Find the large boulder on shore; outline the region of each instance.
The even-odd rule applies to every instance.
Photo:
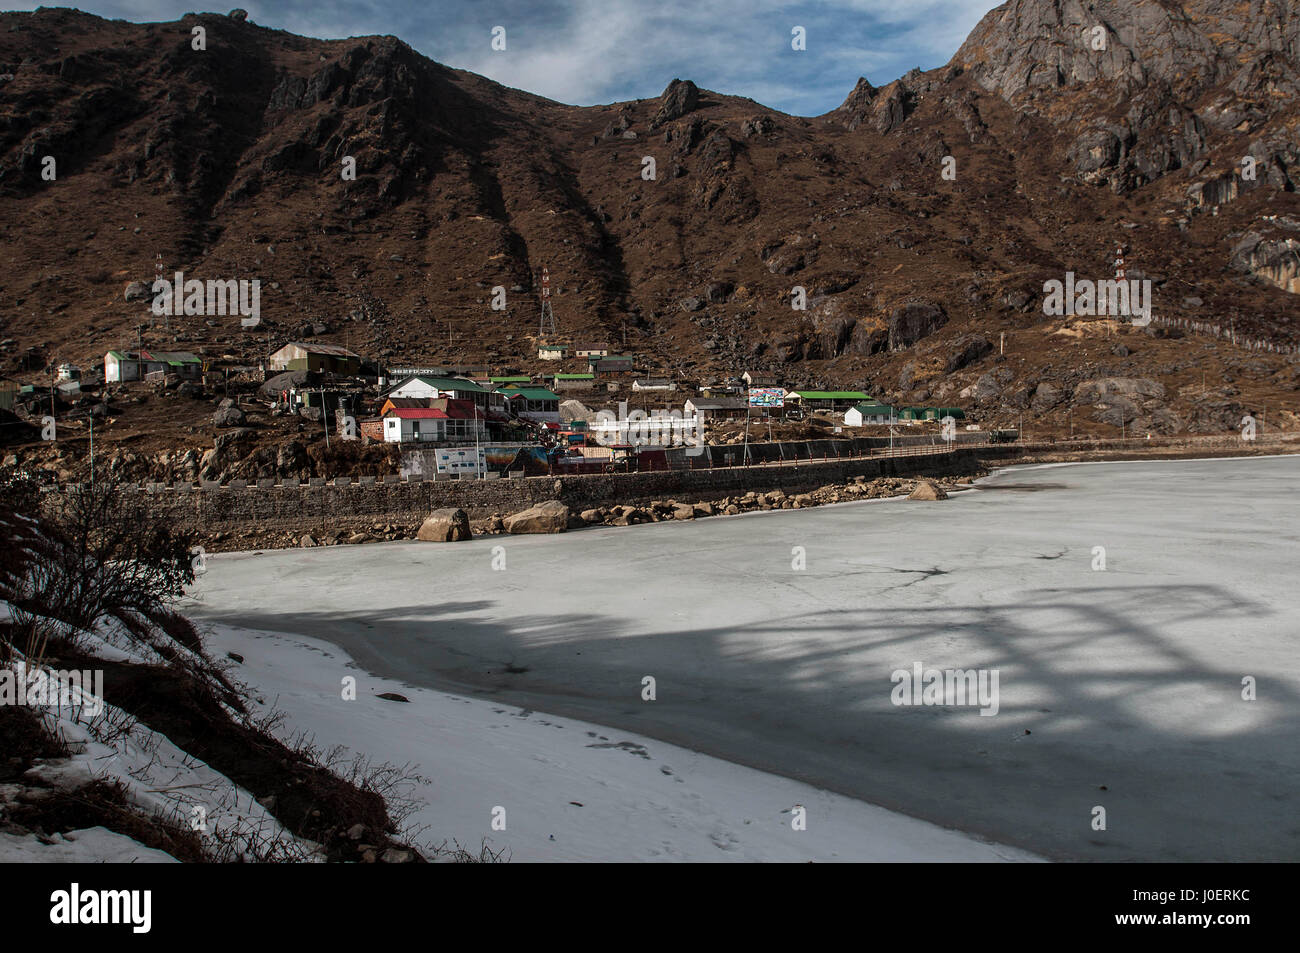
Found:
[[[473,538],[467,514],[462,508],[443,508],[434,511],[426,518],[418,530],[416,538],[423,541],[447,542],[468,540]]]
[[[513,514],[504,519],[504,528],[508,534],[526,534],[557,533],[566,531],[569,523],[569,506],[557,501],[546,501],[521,512]]]
[[[915,488],[908,496],[908,500],[918,500],[931,501],[944,500],[948,498],[946,492],[936,484],[929,481],[919,481]]]

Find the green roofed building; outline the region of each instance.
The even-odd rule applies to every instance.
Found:
[[[530,384],[532,379],[526,375],[519,375],[517,376],[494,376],[489,378],[490,382],[497,385],[506,384]]]
[[[516,416],[542,423],[559,424],[559,396],[545,387],[507,387],[501,391],[509,401],[510,409]]]
[[[872,424],[890,424],[896,415],[894,409],[889,405],[873,402],[856,404],[846,412],[844,420],[846,425],[856,427]]]
[[[873,402],[873,398],[863,392],[855,391],[796,390],[786,394],[786,400],[808,409],[846,410],[856,404]]]

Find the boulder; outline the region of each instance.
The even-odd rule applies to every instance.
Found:
[[[317,540],[309,534],[307,535],[303,535],[299,541],[302,548],[308,548],[317,546],[318,544]]]
[[[947,499],[948,497],[945,491],[936,484],[932,482],[923,480],[919,482],[913,491],[909,494],[908,499],[913,500],[935,501]]]
[[[416,535],[417,540],[426,541],[447,542],[469,540],[472,536],[467,513],[461,508],[443,508],[434,511],[423,521]]]
[[[586,523],[601,523],[604,515],[600,509],[589,509],[581,512],[579,517]]]
[[[688,504],[677,504],[673,509],[673,518],[676,520],[691,520],[695,518],[694,507]]]
[[[216,427],[234,427],[243,426],[246,422],[245,414],[237,407],[232,406],[219,409],[213,414],[213,422]]]
[[[569,507],[558,501],[546,501],[521,512],[513,514],[504,519],[504,529],[511,534],[540,534],[565,532],[568,527],[569,517]]]

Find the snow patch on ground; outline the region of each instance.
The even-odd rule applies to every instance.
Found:
[[[174,858],[164,852],[145,847],[130,837],[110,831],[103,827],[94,827],[50,836],[48,843],[31,834],[24,836],[0,833],[0,863],[175,863]]]
[[[412,763],[433,782],[417,794],[426,803],[409,823],[426,826],[425,840],[456,842],[475,853],[482,842],[514,861],[1027,861],[1040,859],[1020,850],[987,843],[885,809],[634,734],[494,702],[412,687],[364,673],[340,649],[315,639],[216,625],[206,641],[213,654],[235,652],[246,660],[235,672],[269,706],[286,713],[285,731],[310,731],[321,747],[342,744],[375,762]],[[344,701],[342,679],[356,678],[357,699]],[[795,807],[806,808],[807,830],[792,829]],[[506,830],[492,830],[493,810],[505,809]],[[387,691],[405,696],[409,703],[378,698]]]

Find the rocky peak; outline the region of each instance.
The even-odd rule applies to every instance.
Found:
[[[699,89],[691,80],[684,81],[674,78],[660,96],[660,106],[650,124],[652,129],[686,115],[697,108],[699,100]]]

